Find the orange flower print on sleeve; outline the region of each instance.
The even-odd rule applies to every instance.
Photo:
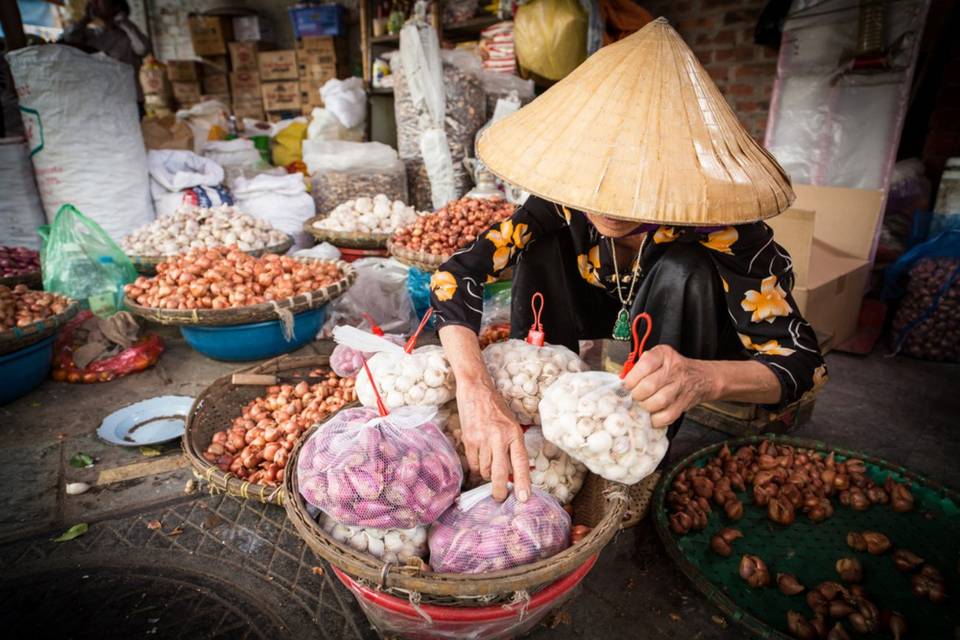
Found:
[[[430,283],[430,289],[436,296],[439,301],[443,302],[452,299],[456,292],[458,287],[455,277],[449,271],[438,271],[431,276]]]
[[[590,249],[588,254],[579,254],[577,260],[581,277],[590,284],[598,287],[602,287],[599,276],[600,264],[599,249],[599,245],[595,245]]]
[[[738,333],[740,340],[745,348],[763,355],[788,356],[793,354],[795,350],[781,346],[777,340],[771,340],[761,343],[754,343],[750,337],[746,335]]]
[[[778,284],[776,276],[772,275],[761,281],[760,291],[748,290],[745,294],[740,306],[745,311],[752,312],[751,321],[756,323],[765,320],[769,323],[773,322],[777,316],[788,316],[792,310],[786,299],[786,293]]]
[[[702,245],[712,250],[729,255],[733,255],[731,247],[738,239],[739,235],[735,227],[729,226],[721,230],[712,232],[708,235],[708,239],[701,241]]]
[[[656,245],[675,241],[679,236],[679,234],[674,227],[660,226],[656,231],[653,238]]]
[[[517,249],[523,249],[530,240],[530,234],[528,230],[528,225],[521,223],[516,225],[510,220],[504,220],[499,227],[488,231],[486,237],[495,247],[493,258],[493,268],[496,273],[505,269]]]
[[[729,284],[727,280],[721,276],[722,277],[720,277],[724,292],[728,293],[730,292],[730,288]]]

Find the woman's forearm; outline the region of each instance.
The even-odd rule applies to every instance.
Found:
[[[477,334],[467,327],[456,325],[446,325],[439,330],[438,334],[446,356],[450,364],[458,384],[478,384],[493,390],[494,386],[488,373],[482,357]]]
[[[721,400],[762,404],[775,404],[780,401],[782,393],[780,381],[770,368],[760,362],[753,360],[743,361],[696,361],[709,372],[709,377],[713,382],[708,400]]]

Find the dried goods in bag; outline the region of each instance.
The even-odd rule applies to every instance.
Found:
[[[382,529],[406,529],[431,523],[454,502],[462,484],[463,475],[457,454],[437,425],[435,408],[425,407],[400,407],[388,413],[367,407],[344,409],[314,433],[304,444],[297,462],[298,489],[307,502],[320,509],[341,524]]]
[[[492,484],[486,484],[461,495],[454,506],[442,514],[430,529],[428,539],[431,567],[438,573],[484,573],[503,570],[548,558],[568,547],[570,543],[571,523],[570,517],[553,497],[535,488],[526,502],[519,502],[512,493],[502,503],[492,498]]]

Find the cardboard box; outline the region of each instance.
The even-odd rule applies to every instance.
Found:
[[[194,82],[199,80],[198,68],[196,62],[192,60],[170,60],[166,62],[167,76],[171,82]]]
[[[295,81],[267,82],[263,82],[261,88],[264,110],[268,112],[283,111],[301,111],[301,98],[299,82]]]
[[[323,101],[320,95],[319,90],[315,87],[305,86],[301,81],[301,105],[302,113],[309,115],[314,108],[323,107],[324,105]]]
[[[263,82],[279,80],[295,80],[298,76],[296,50],[279,50],[281,51],[263,52],[258,54],[260,78]]]
[[[163,96],[168,95],[170,91],[166,75],[165,68],[158,66],[144,66],[140,68],[139,81],[144,94],[147,95],[159,95]]]
[[[845,341],[855,333],[861,304],[871,268],[874,240],[881,220],[884,195],[883,190],[866,190],[805,185],[793,185],[798,200],[786,212],[767,221],[774,232],[776,241],[791,254],[795,279],[793,295],[800,312],[816,331],[829,336],[823,346],[825,351]]]
[[[222,104],[225,110],[232,104],[230,92],[226,93],[208,94],[203,94],[201,97],[201,101],[216,101]]]
[[[258,55],[260,48],[259,42],[229,42],[231,69],[234,71],[249,70],[258,71]]]
[[[206,56],[202,58],[200,62],[201,70],[201,76],[212,74],[224,74],[228,73],[230,69],[229,64],[229,57],[226,55],[218,55],[216,56]]]
[[[253,15],[251,16],[238,16],[233,18],[233,27],[234,37],[236,41],[245,42],[275,42],[275,33],[272,21],[262,16]]]
[[[346,39],[341,37],[321,36],[323,37],[305,37],[298,40],[296,46],[299,51],[312,51],[324,53],[333,58],[345,59],[347,51]]]
[[[205,72],[201,84],[204,94],[219,94],[230,93],[230,88],[229,77],[226,73],[218,74],[206,74]]]
[[[184,106],[191,106],[200,102],[202,93],[200,82],[172,82],[171,84],[174,98],[179,105]]]
[[[264,119],[265,113],[263,107],[263,103],[259,95],[255,100],[251,99],[234,99],[232,106],[233,113],[238,118],[252,118],[260,120]]]
[[[235,71],[230,74],[231,78],[231,87],[235,103],[237,100],[255,100],[259,103],[262,99],[261,94],[261,83],[259,75],[256,71],[243,70],[239,71]]]
[[[227,42],[232,40],[232,20],[214,16],[189,15],[188,22],[191,40],[195,54],[199,56],[209,56],[224,55],[228,53]]]

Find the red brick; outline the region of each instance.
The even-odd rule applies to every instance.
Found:
[[[747,84],[733,84],[728,87],[727,91],[730,95],[741,96],[752,96],[754,92],[754,86]]]
[[[748,23],[754,26],[760,14],[760,9],[738,9],[740,10],[727,11],[723,17],[723,24],[730,25]]]
[[[738,79],[743,78],[755,78],[775,75],[776,71],[776,65],[770,62],[751,62],[738,64],[734,68],[734,77]]]
[[[762,50],[762,58],[770,60],[777,60],[779,56],[779,51],[768,47],[757,47]]]
[[[694,30],[700,30],[713,28],[716,24],[716,16],[703,16],[705,17],[693,18],[688,18],[681,20],[676,23],[676,30],[682,34],[685,34]]]

